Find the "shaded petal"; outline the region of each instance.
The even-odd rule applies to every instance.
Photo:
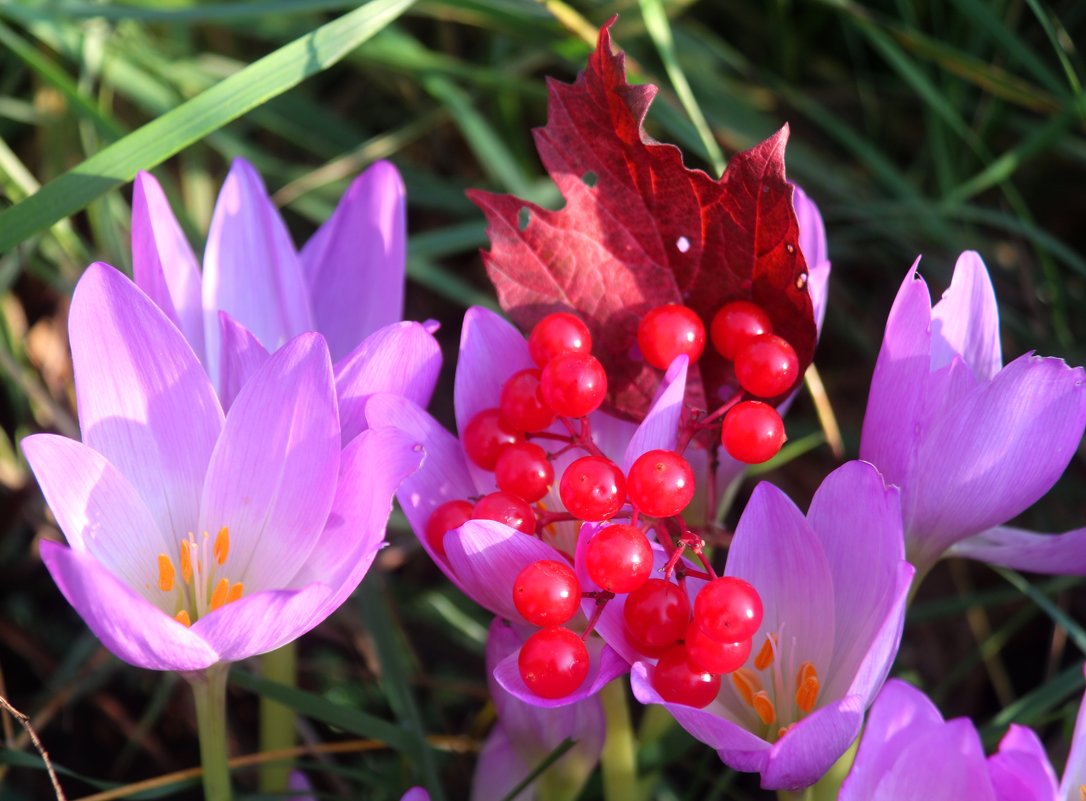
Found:
[[[516,328],[496,313],[481,307],[471,307],[464,316],[454,387],[454,400],[457,428],[461,435],[472,418],[481,411],[498,406],[501,386],[514,372],[535,366],[530,356],[526,340]],[[469,461],[468,466],[476,486],[482,489],[494,487],[494,474],[479,467]]]
[[[966,251],[961,254],[956,264],[950,286],[932,309],[931,369],[936,370],[948,364],[956,355],[960,355],[980,380],[992,379],[1002,367],[998,309],[990,277],[980,256],[975,251]]]
[[[1012,724],[1000,743],[999,751],[988,759],[987,766],[996,797],[1000,801],[1058,801],[1057,779],[1043,747],[1037,735],[1030,728]]]
[[[492,673],[502,688],[523,702],[547,709],[553,709],[578,703],[596,695],[606,684],[630,671],[630,665],[612,649],[597,638],[590,638],[586,643],[590,659],[589,671],[582,685],[568,696],[556,699],[541,698],[528,688],[521,677],[518,664],[519,650],[502,661]]]
[[[834,581],[835,621],[835,650],[830,683],[823,689],[828,697],[843,697],[852,685],[851,693],[862,695],[866,704],[885,677],[895,653],[904,613],[904,601],[898,575],[903,569],[911,577],[911,571],[905,561],[899,494],[896,488],[886,487],[879,472],[869,463],[852,461],[837,469],[825,479],[813,498],[807,517],[808,523],[820,540]],[[872,648],[878,633],[884,629],[889,616],[897,621],[886,634],[889,641],[872,674],[857,686],[851,682]]]
[[[607,457],[617,464],[621,462],[628,446],[638,427],[636,423],[618,418],[601,411],[598,411],[589,416],[591,433],[593,441]]]
[[[795,210],[799,227],[799,244],[808,268],[808,288],[814,309],[817,328],[821,331],[826,311],[830,265],[827,246],[825,229],[819,209],[801,187],[793,183],[793,206]]]
[[[478,758],[472,782],[470,801],[503,801],[514,788],[528,776],[534,766],[528,764],[515,750],[499,723],[494,727],[488,737]],[[521,792],[510,801],[533,801],[537,796],[535,788],[533,784]]]
[[[223,573],[254,591],[285,587],[311,553],[327,519],[335,495],[340,455],[340,436],[330,360],[323,339],[317,334],[304,334],[274,353],[243,387],[233,405],[209,467],[201,506],[200,531],[215,532],[227,525],[231,532],[231,547]]]
[[[258,592],[226,605],[203,616],[192,625],[192,631],[198,634],[215,648],[223,661],[237,661],[274,650],[296,639],[313,628],[326,617],[328,602],[333,590],[324,584],[313,584],[299,590],[279,590]]]
[[[412,787],[402,796],[401,801],[430,801],[429,793],[422,787]]]
[[[223,408],[228,411],[241,388],[257,369],[265,363],[270,355],[251,332],[225,312],[219,311],[220,330],[219,395]]]
[[[656,449],[675,450],[678,437],[678,428],[683,409],[687,374],[688,360],[685,355],[680,355],[672,363],[665,374],[657,390],[655,398],[646,415],[634,433],[625,451],[622,464],[623,473],[628,472],[634,461],[645,452]]]
[[[199,634],[176,621],[117,579],[91,556],[49,541],[43,541],[41,545],[42,559],[62,593],[104,645],[120,659],[138,667],[155,670],[195,671],[205,669],[220,661],[220,656]]]
[[[394,395],[376,394],[367,402],[365,410],[369,425],[374,429],[389,427],[400,429],[416,442],[421,443],[424,451],[423,463],[419,470],[405,479],[397,492],[397,498],[420,544],[442,571],[463,591],[463,585],[447,562],[433,551],[425,536],[425,526],[436,507],[450,500],[466,499],[475,494],[475,489],[468,473],[464,454],[459,440],[426,412],[410,401]]]
[[[131,231],[132,241],[133,276],[135,282],[181,331],[201,360],[205,358],[203,309],[201,299],[201,277],[198,263],[191,247],[176,219],[160,185],[151,173],[140,171],[134,182]]]
[[[1074,794],[1081,786],[1086,785],[1086,696],[1080,705],[1064,773],[1060,785],[1060,798],[1064,801],[1078,801]]]
[[[1014,569],[1037,573],[1060,575],[1086,575],[1086,527],[1059,534],[1040,534],[1012,527],[996,527],[956,543],[947,555],[969,558]]]
[[[367,431],[356,438],[342,451],[336,494],[327,523],[308,559],[291,582],[291,588],[299,588],[311,583],[320,582],[334,589],[325,608],[316,613],[322,619],[339,607],[356,588],[365,575],[382,545],[395,491],[405,477],[418,469],[424,457],[422,449],[409,435],[395,429],[387,428],[379,431]]]
[[[204,369],[179,331],[136,285],[107,265],[98,262],[87,269],[75,289],[68,319],[79,417],[84,443],[102,454],[135,486],[165,536],[174,542],[187,535],[197,521],[200,495],[211,454],[223,425],[222,409]]]
[[[905,521],[909,538],[922,540],[923,554],[936,556],[959,539],[1001,524],[1020,513],[1043,495],[1060,476],[1078,447],[1086,421],[1086,385],[1082,368],[1069,368],[1062,360],[1026,355],[1010,363],[990,383],[983,385],[938,420],[924,438],[917,456],[917,470],[911,490],[915,495],[915,508]]]
[[[204,258],[203,300],[209,373],[218,376],[219,330],[217,311],[225,311],[251,331],[266,348],[274,351],[291,337],[314,328],[300,262],[283,221],[267,194],[262,180],[253,166],[243,159],[235,159],[218,197],[210,226]]]
[[[725,575],[743,578],[756,588],[763,602],[763,622],[752,640],[760,644],[769,633],[793,641],[792,651],[803,660],[810,661],[822,676],[829,676],[835,640],[835,588],[829,565],[818,536],[813,532],[802,514],[785,494],[771,484],[762,481],[755,489],[738,523],[725,568]]]
[[[381,161],[372,165],[351,183],[330,219],[323,224],[302,249],[300,259],[311,302],[314,324],[327,339],[333,361],[339,361],[371,333],[402,318],[405,277],[406,238],[405,189],[396,168],[388,162]]]
[[[73,550],[88,554],[134,591],[142,593],[144,586],[156,587],[158,579],[157,553],[163,552],[177,558],[177,542],[168,541],[131,483],[100,454],[77,441],[50,434],[40,434],[24,438],[22,447],[50,508]]]
[[[520,571],[530,563],[540,560],[564,561],[560,553],[534,536],[530,536],[499,522],[487,520],[470,520],[461,527],[446,534],[444,540],[448,561],[464,592],[477,603],[497,615],[516,622],[526,622],[516,609],[512,595],[513,584]]]
[[[765,789],[798,789],[815,784],[848,749],[860,733],[867,699],[851,694],[832,704],[821,707],[791,727],[785,736],[774,745],[762,773],[761,786]],[[729,763],[727,754],[722,751],[721,758]]]
[[[906,488],[912,475],[921,434],[922,414],[930,365],[931,340],[930,327],[931,303],[926,283],[916,273],[918,259],[907,275],[895,299],[887,323],[883,341],[872,378],[861,438],[860,457],[874,464],[890,483]]]
[[[375,392],[386,392],[402,396],[424,408],[430,401],[442,363],[440,346],[434,338],[421,324],[414,322],[398,322],[385,327],[367,337],[345,358],[335,365],[336,387],[340,408],[343,443],[348,442],[366,427],[365,403]]]

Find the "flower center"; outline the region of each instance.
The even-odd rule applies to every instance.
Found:
[[[754,711],[766,729],[766,738],[774,743],[786,734],[789,728],[813,710],[816,705],[820,689],[820,682],[816,668],[810,661],[803,661],[796,668],[794,658],[784,664],[780,633],[769,633],[753,661],[754,669],[743,667],[731,674],[733,684],[742,701]]]
[[[174,600],[175,619],[188,627],[202,616],[242,597],[244,586],[242,582],[232,582],[223,575],[230,550],[229,528],[225,526],[219,530],[213,541],[205,531],[199,543],[191,532],[179,542],[178,561],[181,581],[177,582],[178,572],[170,555],[165,553],[158,554],[158,589]]]

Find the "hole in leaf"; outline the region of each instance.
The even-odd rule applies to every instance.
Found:
[[[520,231],[525,231],[530,223],[531,213],[527,207],[521,207],[518,213],[518,226]]]
[[[583,174],[581,178],[584,184],[590,188],[594,188],[598,182],[598,178],[595,172],[589,171]]]

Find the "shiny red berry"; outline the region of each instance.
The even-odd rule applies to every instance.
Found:
[[[653,555],[651,546],[644,532],[635,525],[615,524],[601,528],[588,543],[585,554],[585,566],[590,578],[602,589],[618,594],[630,593],[645,583],[650,577],[653,567]]]
[[[662,579],[650,578],[647,582],[627,596],[623,606],[623,617],[628,637],[639,652],[650,658],[658,657],[683,639],[691,616],[691,607],[685,591],[676,584]]]
[[[555,413],[544,401],[539,389],[541,373],[539,369],[529,368],[515,373],[502,385],[499,407],[502,425],[508,430],[522,432],[534,432],[543,431],[555,421]]]
[[[553,358],[542,371],[540,382],[540,393],[546,404],[558,414],[566,417],[577,418],[585,416],[596,410],[602,404],[607,392],[607,376],[602,364],[590,354],[573,352],[561,354]]]
[[[582,639],[568,629],[557,627],[548,627],[540,630],[529,637],[522,647],[518,657],[519,672],[527,687],[537,695],[544,698],[553,699],[567,697],[583,684],[589,669],[589,656]]]
[[[550,560],[539,560],[524,567],[513,582],[513,601],[518,612],[530,623],[537,626],[550,626],[561,625],[574,616],[580,607],[581,595],[580,584],[573,570],[566,563]]]
[[[741,667],[747,660],[752,649],[752,641],[748,639],[733,643],[719,642],[706,634],[693,620],[688,627],[685,642],[686,651],[691,667],[696,671],[702,671],[718,675],[730,673]]]
[[[654,688],[666,702],[682,704],[697,708],[704,708],[714,700],[719,692],[721,685],[719,676],[693,669],[689,664],[685,647],[681,645],[672,648],[662,655],[653,669],[651,681]]]
[[[523,441],[523,437],[519,434],[509,430],[501,424],[499,408],[492,408],[481,411],[471,418],[464,430],[462,437],[464,448],[471,461],[485,470],[494,470],[498,458],[503,448],[511,444]]]
[[[624,504],[626,497],[625,478],[620,468],[608,459],[596,456],[585,456],[574,461],[566,469],[560,481],[559,488],[560,497],[566,509],[575,517],[583,521],[598,522],[614,516]]]
[[[752,639],[762,622],[763,614],[762,602],[756,589],[746,581],[735,577],[720,577],[702,587],[695,600],[694,609],[694,621],[706,635],[722,643],[733,643]]]
[[[727,413],[722,424],[721,441],[729,455],[738,461],[750,464],[758,464],[766,461],[778,453],[786,439],[784,424],[779,414],[773,406],[759,401],[745,401],[738,404]]]
[[[748,339],[764,334],[772,333],[772,326],[768,316],[760,306],[746,301],[733,301],[720,308],[714,316],[710,326],[710,338],[716,350],[726,359],[730,361],[734,360],[738,350]]]
[[[517,495],[503,491],[498,491],[484,496],[475,504],[472,514],[472,519],[482,519],[498,521],[526,534],[534,534],[536,523],[535,515],[529,504]]]
[[[735,375],[741,386],[752,395],[764,398],[772,398],[783,394],[793,387],[799,376],[799,364],[797,355],[791,345],[781,337],[771,334],[766,334],[746,341],[736,352],[734,363]]]
[[[563,353],[574,352],[589,354],[592,348],[592,339],[588,328],[577,316],[563,312],[556,312],[548,315],[538,322],[529,335],[528,344],[531,357],[540,368],[545,367],[550,360]]]
[[[554,480],[554,470],[545,450],[537,444],[525,442],[507,446],[499,456],[495,469],[496,483],[501,490],[512,493],[531,503],[541,500],[548,492]]]
[[[641,320],[637,334],[638,344],[646,362],[659,369],[667,369],[676,357],[683,354],[687,355],[691,363],[695,362],[703,352],[706,340],[705,327],[697,313],[688,307],[676,304],[668,304],[651,309]]]
[[[440,556],[445,557],[444,537],[447,532],[458,528],[472,517],[473,505],[465,500],[452,500],[439,505],[431,514],[425,526],[425,537],[432,550]]]
[[[687,460],[674,451],[660,449],[645,452],[632,464],[627,476],[627,492],[631,503],[643,514],[653,517],[669,517],[679,514],[693,499],[695,488],[694,473]]]

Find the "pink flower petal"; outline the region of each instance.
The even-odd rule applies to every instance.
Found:
[[[993,287],[984,263],[976,252],[966,251],[960,255],[954,270],[951,285],[932,309],[932,340],[931,369],[936,370],[950,362],[955,356],[960,355],[980,380],[992,379],[1002,366],[998,309]]]
[[[242,387],[255,371],[267,361],[269,354],[252,333],[225,312],[219,312],[220,334],[220,355],[219,396],[224,409],[228,411]]]
[[[679,355],[670,366],[659,386],[653,402],[644,419],[636,429],[625,451],[622,464],[623,471],[627,473],[635,460],[645,452],[656,449],[674,450],[677,444],[679,424],[683,411],[687,374],[688,360],[685,355]]]
[[[974,559],[992,564],[1035,573],[1058,575],[1086,575],[1086,527],[1059,534],[1041,534],[1011,527],[996,527],[958,542],[949,550],[948,555]]]
[[[502,688],[523,702],[547,709],[554,709],[583,701],[597,694],[606,684],[628,672],[630,668],[629,664],[612,649],[597,638],[590,638],[586,645],[589,651],[590,663],[589,671],[582,685],[567,697],[553,699],[542,698],[529,689],[521,677],[518,664],[519,650],[505,659],[495,668],[493,675]]]

